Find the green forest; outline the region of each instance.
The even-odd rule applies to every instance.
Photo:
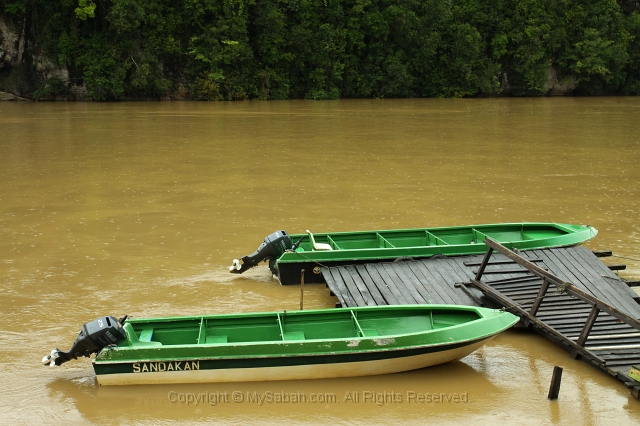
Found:
[[[412,97],[535,96],[547,95],[550,69],[559,81],[574,84],[573,95],[640,94],[640,8],[637,0],[360,0],[0,0],[0,18],[22,25],[32,50],[37,50],[68,71],[70,83],[85,86],[89,100],[161,99],[181,89],[192,100],[377,98]],[[30,77],[34,99],[44,99],[68,90],[68,81]],[[33,64],[26,63],[18,67],[0,69],[0,77],[19,72],[29,74]]]

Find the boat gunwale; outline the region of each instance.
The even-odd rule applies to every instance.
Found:
[[[362,235],[380,233],[397,232],[401,233],[405,232],[426,231],[428,232],[446,230],[459,230],[492,227],[535,227],[544,226],[561,230],[566,233],[559,236],[579,234],[591,230],[597,233],[597,229],[590,225],[579,225],[554,222],[510,222],[506,223],[491,223],[467,225],[448,226],[421,228],[406,228],[375,230],[351,231],[323,232],[313,233],[314,237],[321,236],[331,236],[336,235],[340,236],[347,235]],[[306,233],[288,235],[293,239],[309,235]],[[569,227],[579,227],[584,229],[574,230]],[[523,241],[530,241],[528,240],[520,240]]]
[[[475,306],[448,304],[397,304],[395,305],[365,306],[360,306],[337,308],[323,308],[303,310],[291,310],[237,313],[227,314],[212,314],[181,316],[153,317],[127,318],[125,322],[130,324],[139,323],[164,322],[188,320],[209,319],[219,319],[257,317],[265,317],[281,315],[303,316],[307,316],[323,314],[338,314],[342,312],[354,311],[358,312],[371,310],[372,311],[411,310],[413,311],[426,310],[454,310],[466,312],[473,311],[484,318],[484,313],[500,311],[499,309],[490,308]]]
[[[445,342],[434,344],[428,344],[409,346],[402,346],[376,349],[376,348],[360,351],[351,351],[347,352],[339,351],[320,353],[273,354],[275,355],[218,356],[214,358],[210,357],[199,357],[181,358],[177,357],[165,358],[143,359],[98,360],[97,357],[92,360],[92,364],[120,364],[133,363],[156,362],[191,361],[211,361],[241,359],[256,359],[310,357],[320,357],[350,355],[360,355],[370,353],[376,353],[417,350],[429,348],[435,348],[448,345],[458,345],[462,347],[490,339],[505,331],[516,323],[490,334],[469,339]],[[304,343],[299,341],[285,343]],[[149,349],[157,349],[161,347],[150,347]],[[190,347],[194,345],[186,345]]]

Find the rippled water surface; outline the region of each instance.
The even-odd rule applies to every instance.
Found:
[[[287,382],[166,386],[97,387],[89,359],[71,362],[59,368],[44,368],[39,360],[53,348],[68,349],[83,324],[104,314],[150,316],[299,309],[300,288],[279,286],[264,264],[240,277],[227,273],[232,258],[253,252],[267,234],[282,228],[291,233],[401,228],[504,222],[539,221],[591,224],[601,232],[589,245],[590,249],[611,249],[617,257],[606,262],[628,264],[621,276],[640,280],[640,98],[543,98],[516,99],[241,102],[231,103],[0,103],[0,342],[1,424],[141,423],[313,424],[461,424],[630,424],[640,422],[640,405],[620,383],[531,332],[509,331],[460,362],[407,373],[375,377]],[[322,284],[305,286],[305,308],[332,307],[336,301]],[[549,402],[546,398],[554,364],[565,367],[559,401]],[[250,402],[253,394],[271,396],[272,402]],[[416,394],[429,395],[438,401],[417,402]],[[304,394],[308,402],[295,404],[290,398]],[[225,393],[243,398],[225,401]]]

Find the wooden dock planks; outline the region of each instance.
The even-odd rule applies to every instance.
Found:
[[[433,303],[478,305],[477,300],[482,298],[482,293],[474,289],[474,298],[455,285],[474,277],[483,256],[475,256],[445,257],[429,259],[322,268],[325,279],[332,292],[339,298],[341,306],[358,306],[369,303],[382,304],[402,304]],[[536,264],[593,295],[618,307],[636,318],[640,318],[640,307],[636,301],[638,295],[604,265],[594,254],[584,247],[535,250],[520,253]],[[540,285],[540,278],[520,272],[513,272],[516,268],[503,256],[494,254],[495,258],[485,272],[486,282],[502,291],[520,289],[523,300],[535,294]]]

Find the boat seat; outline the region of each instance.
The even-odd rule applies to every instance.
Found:
[[[283,334],[283,340],[305,340],[304,332],[300,331],[294,331],[292,332],[287,332]]]
[[[154,330],[155,329],[143,329],[140,334],[139,339],[140,342],[151,342]]]
[[[132,325],[129,323],[124,323],[123,327],[132,346],[161,346],[163,343],[148,340],[148,341],[141,340],[143,338],[151,338],[153,333],[153,329],[143,329],[141,332],[140,339],[137,336],[134,330]]]
[[[211,344],[215,344],[228,343],[228,337],[225,335],[211,335],[206,337],[206,342],[204,343]]]
[[[323,251],[330,251],[334,249],[329,244],[323,243],[316,243],[315,239],[313,235],[310,230],[305,230],[308,234],[314,250]]]
[[[377,331],[373,329],[363,329],[362,331],[364,335],[364,337],[374,337],[379,335]]]

